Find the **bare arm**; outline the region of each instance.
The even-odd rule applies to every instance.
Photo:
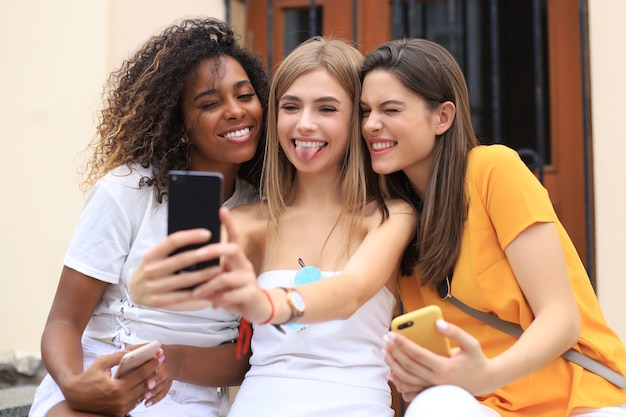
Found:
[[[390,217],[381,225],[376,224],[369,232],[361,244],[348,261],[339,275],[322,280],[318,282],[297,287],[307,304],[306,312],[299,321],[309,323],[348,318],[391,280],[398,276],[400,260],[415,231],[415,214],[410,207],[403,202],[396,201],[396,205],[389,205]],[[280,323],[289,319],[290,311],[285,300],[285,292],[279,289],[270,291],[276,307],[275,323]]]
[[[580,317],[578,307],[569,281],[564,258],[557,230],[554,223],[538,223],[531,226],[519,235],[505,250],[508,259],[518,282],[535,316],[533,322],[514,345],[493,360],[490,374],[500,386],[540,369],[574,345],[580,337]]]
[[[507,384],[542,368],[577,342],[580,331],[580,318],[578,308],[569,281],[558,234],[554,223],[537,223],[520,234],[505,250],[516,278],[536,317],[517,342],[501,354],[491,359],[485,357],[477,340],[457,326],[448,323],[440,328],[441,333],[453,340],[459,345],[450,358],[435,355],[402,336],[391,334],[387,349],[387,361],[391,368],[393,383],[408,401],[424,388],[432,385],[453,384],[463,387],[475,395],[490,393]]]
[[[43,333],[41,347],[42,355],[48,371],[58,383],[62,384],[66,377],[83,373],[83,352],[80,340],[85,327],[106,287],[106,283],[89,278],[68,267],[64,267],[62,273],[54,300]]]
[[[340,275],[299,287],[298,290],[306,300],[307,306],[306,312],[300,321],[310,323],[348,317],[385,285],[390,280],[397,276],[399,262],[415,230],[415,214],[408,204],[398,201],[390,207],[390,218],[380,225],[378,221],[370,229],[362,243],[348,261]],[[228,231],[229,243],[207,250],[216,250],[225,260],[224,271],[193,291],[195,296],[207,298],[217,307],[223,307],[241,314],[251,322],[263,322],[270,316],[271,308],[269,301],[256,282],[256,274],[252,265],[239,246],[237,233],[231,219],[225,212],[222,220]],[[268,291],[275,309],[273,323],[280,323],[289,320],[290,312],[284,291],[276,288]]]
[[[110,368],[118,363],[125,352],[119,352],[103,356],[83,372],[83,352],[81,342],[81,337],[86,325],[106,287],[106,283],[86,276],[68,267],[64,267],[61,276],[59,284],[42,337],[42,355],[46,368],[62,390],[69,407],[75,410],[94,412],[112,416],[124,415],[135,407],[137,399],[143,397],[148,378],[153,374],[157,364],[156,360],[151,361],[126,377],[112,380]]]

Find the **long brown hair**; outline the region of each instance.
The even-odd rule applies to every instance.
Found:
[[[467,203],[465,191],[465,176],[468,152],[478,144],[471,121],[468,91],[463,73],[453,56],[442,46],[431,41],[416,38],[390,41],[367,55],[362,66],[361,79],[374,70],[383,70],[394,74],[405,87],[421,97],[431,109],[436,109],[443,103],[449,101],[456,105],[456,116],[450,128],[436,139],[433,163],[423,200],[417,195],[408,178],[402,171],[381,177],[383,189],[393,197],[400,197],[412,203],[418,212],[417,241],[406,253],[403,262],[403,273],[408,275],[413,267],[419,268],[421,284],[436,284],[452,272],[460,251],[463,224],[467,213]]]

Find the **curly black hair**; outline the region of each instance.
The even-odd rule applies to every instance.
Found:
[[[180,137],[183,130],[181,103],[187,75],[202,61],[208,58],[227,56],[234,58],[245,70],[261,103],[264,116],[267,108],[268,77],[260,58],[252,52],[238,45],[235,33],[226,22],[213,18],[196,18],[184,20],[167,28],[159,35],[151,37],[141,48],[116,71],[111,74],[103,89],[104,107],[101,111],[96,136],[88,148],[93,149],[93,155],[85,167],[86,176],[82,184],[83,190],[89,190],[102,176],[119,166],[137,164],[152,168],[153,178],[143,178],[139,185],[154,186],[157,201],[161,202],[167,186],[167,172],[174,169],[183,170],[189,167],[189,147],[181,143]],[[265,145],[265,122],[257,150],[252,160],[241,165],[238,176],[254,185],[258,189]]]

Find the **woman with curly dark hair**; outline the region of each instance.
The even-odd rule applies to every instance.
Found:
[[[260,61],[254,54],[238,45],[233,30],[224,22],[211,18],[185,20],[154,36],[111,76],[105,88],[105,101],[83,184],[89,195],[66,255],[58,287],[42,337],[42,355],[49,374],[38,388],[30,416],[89,415],[125,416],[132,411],[133,416],[224,416],[228,410],[227,390],[218,387],[239,384],[248,365],[247,357],[238,359],[235,354],[239,317],[224,310],[211,308],[188,312],[169,312],[137,306],[132,302],[127,283],[145,251],[167,236],[167,171],[172,170],[214,171],[223,174],[224,205],[230,208],[256,200],[264,149],[264,115],[267,102],[267,76]],[[112,378],[112,370],[128,348],[159,339],[163,345],[155,357],[124,377]]]

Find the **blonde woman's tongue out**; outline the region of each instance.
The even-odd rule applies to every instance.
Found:
[[[295,152],[298,158],[303,161],[309,161],[313,159],[317,154],[322,149],[327,146],[327,142],[323,141],[311,141],[295,140]]]

